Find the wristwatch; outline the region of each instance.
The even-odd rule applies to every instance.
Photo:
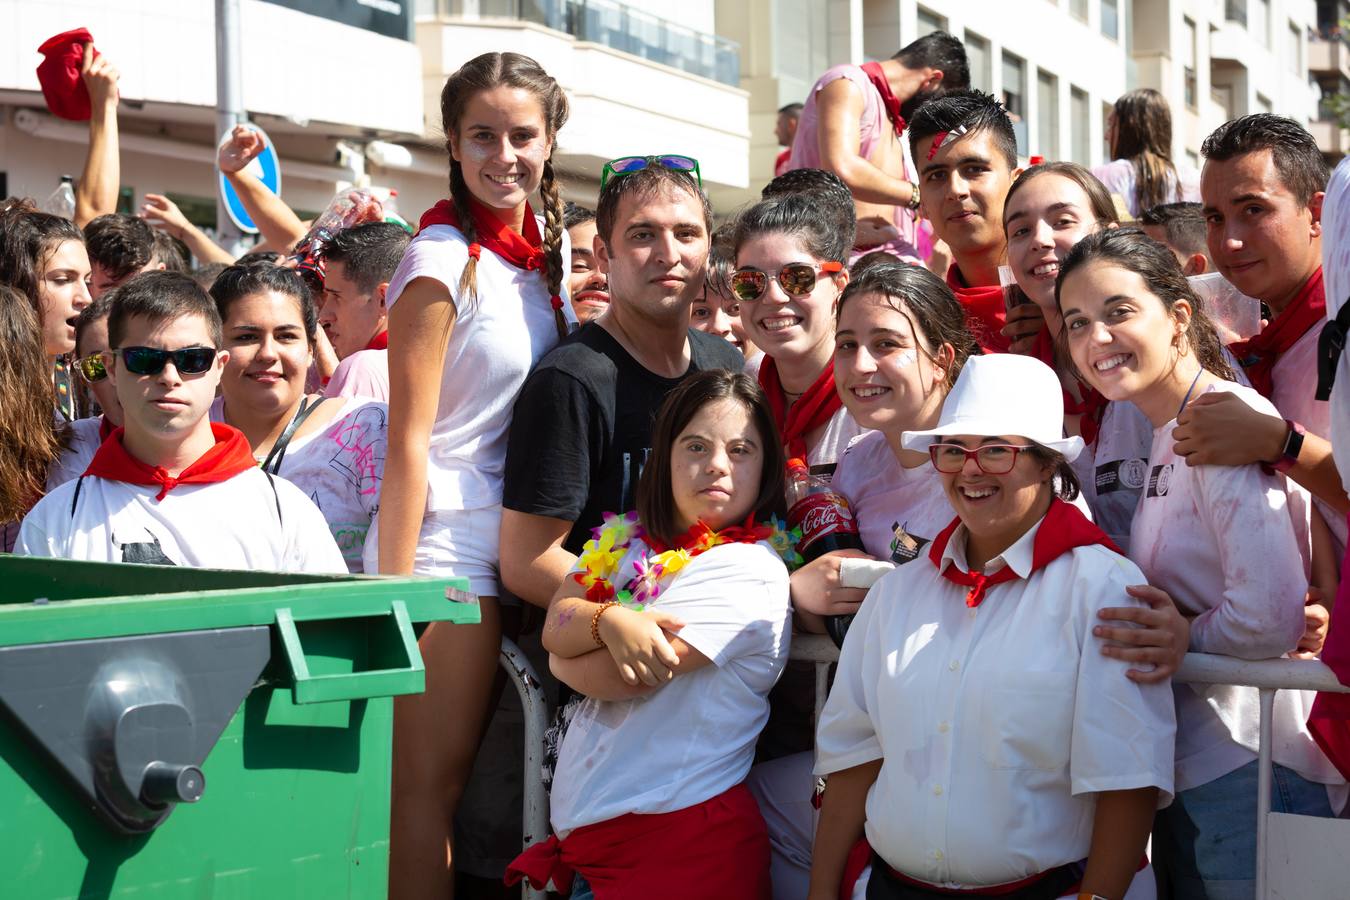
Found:
[[[910,210],[917,210],[920,206],[921,195],[920,190],[920,186],[914,182],[910,182],[912,190],[912,195],[907,207]]]
[[[1286,420],[1287,433],[1282,452],[1279,458],[1269,465],[1275,472],[1286,473],[1297,463],[1303,444],[1306,432],[1303,426],[1292,420]]]

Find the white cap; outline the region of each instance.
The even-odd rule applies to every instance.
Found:
[[[969,357],[944,403],[937,428],[925,431],[905,431],[901,442],[906,449],[923,452],[941,436],[956,435],[996,436],[1001,435],[1021,436],[1060,453],[1068,460],[1073,461],[1085,446],[1081,437],[1064,437],[1064,408],[1062,387],[1055,371],[1035,358],[1018,354],[1005,353]]]

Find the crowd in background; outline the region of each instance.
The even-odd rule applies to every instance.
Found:
[[[366,190],[347,190],[306,223],[249,171],[263,138],[245,124],[223,141],[216,163],[261,231],[258,246],[236,260],[154,192],[136,216],[118,212],[117,70],[85,45],[78,68],[91,113],[88,159],[68,211],[9,197],[0,208],[0,495],[5,552],[112,562],[465,578],[480,604],[479,625],[432,625],[420,640],[428,688],[395,701],[391,897],[496,896],[522,879],[580,898],[1253,897],[1259,716],[1253,689],[1171,683],[1186,652],[1322,659],[1350,678],[1334,612],[1346,554],[1350,442],[1337,377],[1350,284],[1349,165],[1332,172],[1305,127],[1275,113],[1234,118],[1205,138],[1201,172],[1174,162],[1168,100],[1150,89],[1119,97],[1107,128],[1112,160],[1099,167],[1019,156],[1012,120],[996,98],[972,89],[964,46],[939,31],[879,62],[831,67],[775,124],[782,152],[758,203],[714,212],[692,157],[630,155],[605,163],[595,209],[564,202],[552,153],[569,116],[568,96],[532,58],[485,53],[451,75],[441,95],[449,190],[411,227]],[[1337,818],[1350,798],[1350,718],[1326,696],[1282,690],[1273,715],[1274,811]],[[502,637],[518,640],[552,676],[548,763],[552,836],[519,852],[519,747],[499,747]],[[828,634],[842,649],[827,701],[813,722],[814,670],[788,659],[794,634]]]

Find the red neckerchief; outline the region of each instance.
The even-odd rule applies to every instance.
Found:
[[[118,427],[100,446],[83,475],[138,485],[161,486],[155,500],[161,500],[178,485],[222,482],[258,465],[242,432],[222,423],[211,422],[211,428],[216,444],[176,477],[170,476],[164,468],[148,465],[130,455],[123,445],[124,428]]]
[[[691,556],[695,556],[714,546],[726,543],[754,543],[769,538],[774,530],[770,525],[755,525],[753,512],[740,526],[730,526],[719,532],[714,532],[710,527],[700,520],[683,533],[677,536],[669,546],[654,535],[648,533],[644,539],[650,549],[655,553],[663,553],[673,549],[689,550]]]
[[[100,444],[106,441],[112,434],[115,428],[105,415],[100,417],[100,423],[98,433]]]
[[[388,335],[388,331],[384,330],[372,338],[364,349],[369,350],[387,350],[389,341]]]
[[[1118,547],[1076,507],[1056,497],[1040,524],[1033,546],[1032,572],[1041,569],[1060,556],[1076,547],[1099,544],[1117,553],[1121,553]],[[976,572],[964,572],[949,564],[944,564],[943,555],[953,534],[962,521],[957,517],[932,542],[929,558],[943,577],[952,582],[970,588],[965,599],[966,606],[973,608],[981,603],[987,588],[1020,578],[1012,567],[1007,565],[992,575]]]
[[[1292,302],[1257,335],[1247,340],[1230,344],[1230,350],[1241,363],[1253,387],[1269,399],[1273,389],[1273,368],[1278,359],[1312,328],[1321,324],[1326,318],[1326,305],[1322,270],[1320,266],[1303,286]]]
[[[1343,776],[1350,778],[1350,694],[1318,692],[1307,723],[1315,742]],[[1321,654],[1321,661],[1330,668],[1342,684],[1350,685],[1350,617],[1343,623],[1333,617]],[[1348,604],[1341,609],[1350,609],[1350,545],[1348,545],[1341,566],[1341,578],[1336,601]]]
[[[738,864],[764,851],[764,821],[751,792],[743,783],[705,801],[673,812],[653,814],[629,814],[574,829],[562,840],[554,835],[529,847],[508,865],[505,880],[510,887],[525,878],[538,890],[551,881],[564,889],[572,884],[574,873],[579,873],[604,897],[653,896],[653,886],[658,884],[660,897],[686,897],[709,896],[709,885],[716,885],[716,896],[744,898],[768,897],[768,867]]]
[[[868,78],[879,95],[884,110],[888,119],[891,123],[897,136],[904,132],[907,124],[900,111],[901,103],[895,96],[891,88],[880,63],[876,62],[863,63],[860,68]]]
[[[1080,415],[1079,426],[1080,433],[1086,444],[1093,444],[1097,436],[1104,411],[1109,401],[1091,386],[1079,381],[1079,387],[1082,392],[1082,400],[1077,399],[1068,389],[1062,390],[1065,415]],[[1047,327],[1038,332],[1033,354],[1044,363],[1058,372],[1052,339]]]
[[[954,264],[948,268],[946,280],[964,309],[970,332],[985,353],[1004,353],[1009,351],[1011,341],[1000,332],[1006,323],[1006,301],[1004,288],[1000,285],[967,287],[958,267]]]
[[[759,370],[758,380],[767,397],[780,431],[781,440],[788,453],[788,458],[807,458],[805,435],[827,423],[842,405],[834,384],[832,359],[809,389],[788,409],[775,360],[766,355]]]
[[[518,233],[500,219],[485,205],[470,197],[470,209],[477,236],[476,242],[469,245],[468,252],[471,258],[478,259],[483,248],[490,250],[510,265],[522,270],[543,272],[545,265],[545,255],[537,221],[530,205],[526,202],[523,223],[523,234]],[[443,198],[421,216],[419,231],[433,225],[448,225],[463,231],[452,201]],[[562,309],[563,300],[556,293],[549,298],[554,311]]]

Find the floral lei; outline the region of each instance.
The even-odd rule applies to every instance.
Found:
[[[639,610],[652,603],[663,589],[661,583],[677,574],[696,556],[720,544],[768,542],[791,569],[803,561],[795,549],[800,537],[799,529],[787,530],[785,523],[773,515],[767,523],[755,524],[751,515],[742,526],[734,526],[715,532],[704,523],[698,522],[668,547],[647,534],[639,523],[636,511],[621,515],[605,513],[600,527],[592,529],[592,538],[586,542],[578,562],[579,568],[571,577],[586,589],[586,599],[595,602],[615,601]],[[651,552],[634,562],[636,576],[617,590],[611,579],[617,574],[620,562],[634,541],[640,539],[647,541]]]

